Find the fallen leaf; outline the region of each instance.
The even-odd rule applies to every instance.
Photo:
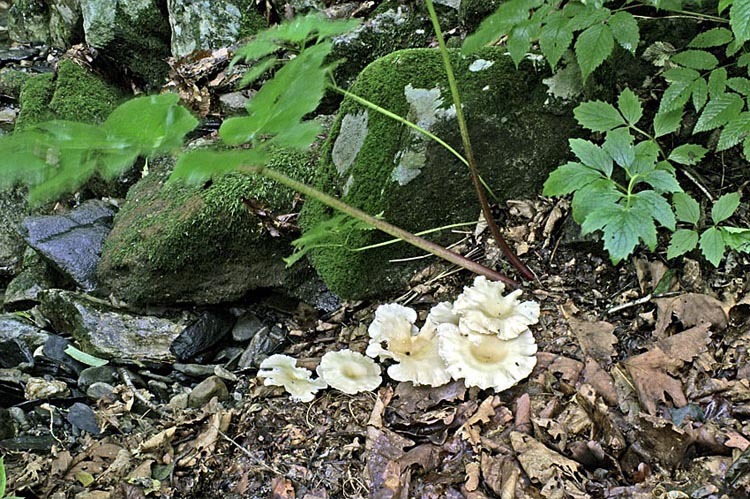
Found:
[[[658,317],[654,334],[658,337],[662,337],[668,327],[672,322],[672,315],[676,317],[686,329],[700,324],[709,323],[715,331],[723,330],[728,324],[727,312],[723,303],[715,298],[704,294],[688,293],[676,297],[655,299],[658,312]]]
[[[568,322],[577,339],[579,344],[585,355],[589,356],[604,364],[608,364],[612,356],[617,355],[614,347],[617,343],[617,338],[613,333],[616,327],[609,322],[603,321],[592,322],[578,319],[571,317]]]
[[[408,480],[402,476],[402,467],[397,460],[405,455],[404,448],[413,446],[415,442],[387,429],[368,426],[367,430],[366,451],[366,465],[365,472],[370,490],[371,497],[382,499],[400,498],[404,488],[408,486]]]
[[[295,499],[295,491],[291,481],[281,476],[277,476],[272,479],[271,485],[272,491],[272,499]]]
[[[465,484],[464,486],[467,491],[471,492],[476,491],[479,485],[480,477],[480,467],[479,463],[473,461],[466,464],[465,468],[466,476]]]
[[[669,421],[661,418],[641,413],[634,424],[641,453],[646,461],[655,461],[669,469],[674,469],[682,460],[687,449],[693,441],[689,434]]]
[[[544,484],[541,494],[550,499],[561,499],[567,497],[589,497],[584,491],[585,481],[580,465],[574,461],[558,453],[551,450],[532,437],[518,432],[511,432],[510,437],[512,447],[517,454],[517,458],[525,472],[534,483]]]
[[[592,358],[587,358],[583,374],[583,382],[592,386],[595,390],[604,400],[608,404],[614,407],[618,402],[617,391],[611,375],[604,369]]]

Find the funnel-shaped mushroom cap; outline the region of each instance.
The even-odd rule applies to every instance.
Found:
[[[339,351],[329,352],[324,355],[316,371],[320,377],[332,387],[348,394],[354,394],[364,391],[371,391],[378,387],[382,381],[380,367],[371,359],[359,353],[346,349]]]
[[[291,395],[292,400],[304,402],[312,401],[319,390],[327,387],[325,381],[319,378],[314,380],[311,379],[311,371],[307,369],[296,366],[296,359],[283,355],[276,354],[269,357],[262,362],[257,376],[264,378],[264,385],[269,386],[283,386],[287,392]]]

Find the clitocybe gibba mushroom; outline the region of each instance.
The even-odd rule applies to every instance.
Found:
[[[324,355],[316,371],[320,377],[332,387],[348,394],[354,394],[365,391],[372,391],[380,385],[382,380],[380,367],[371,359],[359,353],[346,349],[341,351],[329,352]]]
[[[283,386],[286,391],[291,395],[292,400],[296,401],[307,402],[312,401],[319,390],[327,387],[326,383],[323,379],[319,378],[315,380],[311,379],[311,371],[307,369],[296,366],[296,359],[285,355],[276,354],[269,357],[261,363],[258,376],[264,378],[264,386]]]

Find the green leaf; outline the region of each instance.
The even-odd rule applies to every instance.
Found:
[[[707,48],[719,46],[727,44],[732,40],[733,36],[732,32],[728,29],[719,27],[707,30],[697,35],[688,45],[689,48]]]
[[[733,251],[742,252],[746,253],[750,252],[750,229],[743,229],[735,227],[720,227],[725,244]]]
[[[540,23],[529,20],[520,23],[516,25],[511,29],[506,42],[506,46],[513,62],[514,62],[516,69],[529,51],[532,39],[537,39],[540,28]]]
[[[641,119],[643,112],[641,104],[638,98],[633,91],[626,87],[621,93],[618,98],[618,107],[621,113],[630,125],[635,125]]]
[[[701,74],[697,71],[693,69],[676,67],[664,71],[663,75],[666,80],[671,83],[680,82],[689,84],[701,77]]]
[[[745,53],[736,59],[735,64],[739,67],[741,68],[750,66],[750,53]]]
[[[718,7],[717,9],[719,14],[720,14],[729,7],[733,4],[733,0],[719,0]]]
[[[630,167],[635,160],[636,153],[632,143],[634,139],[627,128],[621,128],[607,132],[606,139],[602,147],[617,164],[623,167]]]
[[[693,91],[692,82],[677,81],[670,84],[662,95],[659,105],[659,113],[664,113],[672,111],[677,111],[682,112],[684,106],[690,97]]]
[[[305,230],[302,236],[292,242],[295,251],[289,256],[283,259],[287,267],[290,267],[311,251],[320,248],[329,247],[346,247],[346,243],[351,237],[354,232],[369,230],[373,230],[373,227],[359,220],[344,214],[337,214],[331,218],[320,222],[314,226]]]
[[[573,32],[567,27],[568,21],[561,14],[548,19],[540,34],[539,41],[540,48],[553,70],[565,52],[570,46],[573,39]]]
[[[699,246],[704,256],[714,267],[718,266],[723,257],[725,249],[725,244],[720,230],[715,227],[710,227],[700,235]]]
[[[628,124],[613,105],[600,101],[589,101],[580,104],[574,110],[574,115],[579,124],[585,128],[595,132],[607,132],[616,128],[627,125]]]
[[[682,110],[680,109],[666,112],[660,112],[655,115],[653,120],[654,134],[656,138],[675,132],[679,128],[682,118]]]
[[[697,246],[699,238],[698,234],[695,230],[685,229],[679,229],[672,234],[667,252],[667,258],[672,259],[685,254],[686,253],[693,250]]]
[[[0,499],[5,498],[6,486],[7,479],[6,474],[5,466],[4,464],[4,460],[2,456],[0,456]]]
[[[740,201],[740,194],[737,192],[733,192],[721,196],[713,205],[711,211],[711,216],[714,223],[717,224],[729,218],[735,212],[739,205]]]
[[[671,231],[675,231],[676,220],[670,204],[661,194],[651,190],[644,190],[631,196],[631,202],[634,206],[642,209],[649,213],[652,218]]]
[[[169,180],[171,182],[181,181],[191,185],[200,184],[213,178],[217,178],[227,173],[240,170],[242,166],[263,166],[268,159],[266,154],[261,150],[256,149],[220,151],[201,149],[186,152],[179,157]]]
[[[311,144],[315,141],[318,135],[322,133],[322,128],[320,123],[313,121],[306,121],[290,127],[282,131],[271,139],[268,142],[280,147],[305,150],[309,148]]]
[[[716,147],[716,151],[722,151],[730,148],[738,144],[750,135],[750,112],[742,112],[739,116],[729,121],[722,129],[718,143]]]
[[[676,192],[671,199],[674,206],[676,215],[678,220],[696,225],[698,224],[700,217],[700,208],[699,203],[686,193],[682,192]]]
[[[693,130],[693,134],[714,129],[719,127],[727,123],[738,116],[744,106],[744,101],[739,95],[732,93],[726,93],[714,99],[711,99],[705,107],[698,120]]]
[[[617,184],[613,181],[609,179],[599,179],[584,186],[575,192],[571,205],[574,220],[578,223],[582,223],[591,212],[601,208],[613,205],[622,198],[622,194],[617,188]]]
[[[720,95],[724,93],[727,86],[727,82],[728,76],[726,69],[722,68],[718,68],[710,72],[708,83],[708,92],[711,98],[715,98]]]
[[[674,149],[669,155],[668,159],[677,163],[685,165],[694,165],[700,163],[708,150],[702,146],[695,144],[684,144]]]
[[[709,52],[700,50],[687,50],[673,55],[670,60],[674,63],[684,67],[699,70],[710,70],[714,68],[718,65],[718,60],[714,55]]]
[[[613,166],[612,159],[606,151],[592,143],[583,139],[569,139],[569,144],[572,151],[581,161],[585,165],[604,173],[607,177],[611,177]]]
[[[688,89],[692,96],[692,102],[697,113],[706,103],[708,99],[708,85],[704,78],[699,78],[692,83]]]
[[[576,2],[570,2],[565,5],[563,12],[570,20],[568,28],[574,31],[581,31],[595,24],[604,22],[611,16],[611,10],[604,8],[598,8],[591,4],[584,4]]]
[[[254,82],[260,77],[267,72],[279,62],[275,57],[269,57],[254,64],[243,76],[238,85],[241,88],[247,87]]]
[[[584,186],[594,181],[602,178],[601,173],[579,163],[569,162],[554,170],[549,176],[544,185],[543,194],[546,196],[561,196],[579,190]]]
[[[608,251],[612,263],[616,265],[621,261],[631,255],[639,240],[643,240],[651,249],[656,246],[656,227],[650,214],[645,210],[639,207],[616,205],[592,212],[586,219],[582,225],[583,234],[599,229],[603,229],[604,248]]]
[[[659,146],[655,141],[650,140],[638,142],[635,147],[635,159],[630,169],[630,175],[643,174],[654,170],[659,154]]]
[[[734,1],[730,9],[730,25],[738,43],[744,43],[750,39],[750,0],[734,0]]]
[[[517,24],[529,18],[529,10],[542,4],[541,0],[511,0],[502,3],[494,13],[484,19],[476,32],[466,38],[462,46],[462,54],[468,55],[493,42],[503,37]]]
[[[68,345],[65,350],[65,353],[72,358],[86,365],[93,367],[100,367],[108,364],[109,361],[104,359],[99,358],[82,351],[76,348],[71,345]]]
[[[624,11],[619,11],[608,20],[608,24],[615,39],[624,49],[634,55],[640,39],[639,28],[637,22],[631,13]]]
[[[747,78],[741,77],[735,77],[727,79],[726,83],[729,88],[745,96],[750,95],[750,82]]]
[[[582,80],[585,82],[589,75],[606,60],[611,53],[614,47],[614,41],[612,33],[609,27],[603,24],[595,24],[586,29],[579,35],[575,45],[575,50],[576,58],[582,73]]]
[[[638,180],[641,182],[649,184],[656,191],[660,193],[671,193],[680,192],[682,189],[673,173],[658,169],[654,169],[654,170],[641,174]]]

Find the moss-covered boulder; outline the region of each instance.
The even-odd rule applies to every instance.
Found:
[[[48,42],[50,38],[49,24],[50,20],[50,14],[47,3],[43,0],[18,0],[13,3],[8,12],[8,32],[11,39],[18,42]]]
[[[414,232],[456,223],[477,220],[479,209],[466,167],[442,147],[392,120],[347,99],[343,103],[323,153],[323,160],[316,177],[317,186],[374,215],[382,213],[386,220]],[[577,129],[571,112],[549,111],[547,87],[541,81],[550,75],[543,67],[524,61],[517,71],[508,56],[498,49],[487,49],[466,59],[454,52],[452,58],[481,176],[501,199],[536,196],[550,171],[566,160],[568,153],[568,139]],[[439,51],[429,49],[415,49],[396,52],[372,63],[360,75],[352,87],[353,92],[430,130],[456,148],[463,150]],[[321,248],[313,252],[312,263],[330,289],[344,298],[373,297],[402,288],[416,269],[425,265],[424,261],[392,263],[388,261],[418,255],[419,251],[401,243],[374,250],[353,253],[350,249],[381,242],[389,237],[377,231],[343,232],[338,243],[344,246]],[[321,204],[308,200],[302,213],[302,224],[306,230],[331,217],[332,212]],[[445,234],[435,239],[447,244],[457,237]]]
[[[166,182],[172,166],[172,160],[164,158],[149,164],[149,174],[131,188],[105,244],[98,270],[99,282],[116,296],[132,304],[172,304],[183,303],[210,304],[236,300],[251,290],[266,287],[282,287],[295,272],[288,272],[282,259],[290,253],[290,236],[281,228],[277,234],[273,228],[274,216],[292,212],[294,200],[294,192],[261,177],[236,174],[227,175],[201,186],[195,187]],[[283,151],[275,154],[270,166],[303,181],[310,181],[314,164],[307,154]]]
[[[20,96],[21,111],[16,122],[16,129],[21,130],[44,121],[55,119],[81,121],[95,123],[103,121],[115,107],[121,103],[124,97],[120,90],[70,60],[61,60],[56,73],[46,73],[29,78],[23,84]]]

